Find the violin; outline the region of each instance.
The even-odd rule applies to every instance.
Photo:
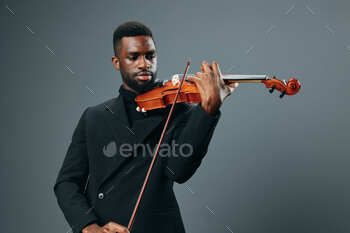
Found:
[[[177,92],[179,88],[179,80],[180,74],[174,74],[171,80],[164,80],[161,86],[139,95],[135,99],[136,104],[139,106],[135,109],[138,111],[144,112],[155,109],[164,108],[173,103]],[[270,88],[269,92],[271,93],[275,90],[281,92],[279,97],[281,98],[285,95],[295,95],[300,89],[301,85],[299,81],[295,78],[291,78],[287,81],[283,80],[282,81],[274,77],[270,77],[266,75],[236,75],[228,74],[222,76],[223,80],[226,85],[231,84],[235,82],[242,83],[264,83],[266,88]],[[191,81],[185,79],[180,91],[176,103],[184,102],[189,103],[197,103],[201,102],[200,94],[195,84]],[[189,74],[188,76],[194,76]]]

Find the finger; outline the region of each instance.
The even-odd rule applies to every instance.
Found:
[[[213,71],[219,75],[220,78],[222,75],[221,71],[218,64],[217,64],[215,60],[212,65]]]
[[[187,80],[192,82],[197,83],[198,80],[200,80],[200,78],[195,76],[189,76],[187,79]]]
[[[112,233],[108,228],[104,227],[102,227],[102,231],[105,233]]]
[[[221,76],[220,77],[220,72],[218,68],[218,65],[214,60],[211,65],[211,66],[216,78],[220,80],[218,80],[220,84],[220,85],[224,85],[224,83]]]
[[[201,76],[202,73],[198,72],[197,72],[194,76],[199,78],[200,80]]]
[[[223,79],[223,75],[222,77],[220,69],[218,65],[215,61],[212,63],[213,71],[214,72],[216,77],[217,77],[217,80],[221,88],[222,86],[222,88],[226,85]]]
[[[201,79],[201,77],[202,73],[200,72],[198,72],[192,75],[190,75],[187,77],[193,79],[191,80],[195,79],[197,80],[197,81]]]
[[[102,232],[107,233],[113,233],[110,228],[106,225],[102,227]]]
[[[202,73],[206,72],[204,70],[204,65],[205,61],[204,60],[201,64],[201,67],[200,68]]]
[[[202,73],[198,72],[196,74],[195,73],[193,77],[192,75],[190,81],[193,81],[198,89],[199,92],[202,93],[204,92],[204,90],[201,83],[201,77]]]
[[[209,73],[211,70],[211,68],[210,68],[208,63],[205,61],[202,62],[202,68],[203,66],[202,70],[203,68],[202,72],[205,73]]]
[[[214,61],[213,61],[210,66],[212,70],[215,74],[218,74],[218,71],[216,66],[216,62]]]
[[[121,225],[114,222],[111,222],[107,224],[107,229],[111,231],[111,232],[124,233],[130,233],[128,229],[124,226]]]
[[[213,66],[214,66],[214,62],[216,61],[213,61],[209,66],[212,71],[214,71]]]

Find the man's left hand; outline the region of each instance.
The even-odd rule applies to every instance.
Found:
[[[223,80],[223,77],[220,70],[218,64],[214,61],[210,66],[205,60],[201,65],[201,72],[196,73],[194,76],[189,76],[187,80],[192,81],[196,84],[201,97],[201,105],[204,110],[209,114],[214,115],[218,110],[227,96],[231,95],[232,92],[238,87],[238,83],[233,83],[229,85],[226,85]]]

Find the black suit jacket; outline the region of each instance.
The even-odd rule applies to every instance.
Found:
[[[58,203],[73,231],[80,232],[86,226],[95,222],[101,226],[111,221],[127,226],[134,207],[152,157],[153,151],[143,147],[133,147],[134,154],[130,154],[130,145],[150,145],[147,147],[153,149],[158,141],[160,134],[165,122],[169,108],[150,114],[144,119],[138,120],[130,128],[122,95],[100,104],[86,109],[83,113],[74,131],[71,142],[54,186],[54,190]],[[170,155],[163,152],[170,148],[162,147],[153,169],[131,231],[133,233],[149,232],[156,233],[181,233],[185,232],[177,201],[173,191],[173,182],[184,183],[195,173],[207,151],[214,130],[220,116],[220,111],[214,116],[208,114],[201,108],[200,104],[177,104],[166,134],[163,143],[176,143],[177,145]],[[179,148],[183,143],[188,143],[186,147]],[[185,156],[180,156],[181,149]]]

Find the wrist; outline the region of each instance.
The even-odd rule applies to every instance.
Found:
[[[206,111],[208,114],[212,115],[215,115],[218,111],[222,103],[221,98],[218,96],[214,97],[205,99],[201,102],[201,106],[205,112]]]
[[[214,105],[203,102],[201,102],[201,106],[204,111],[210,115],[214,116],[215,115],[216,115],[219,110],[220,106],[220,104],[218,104]]]

